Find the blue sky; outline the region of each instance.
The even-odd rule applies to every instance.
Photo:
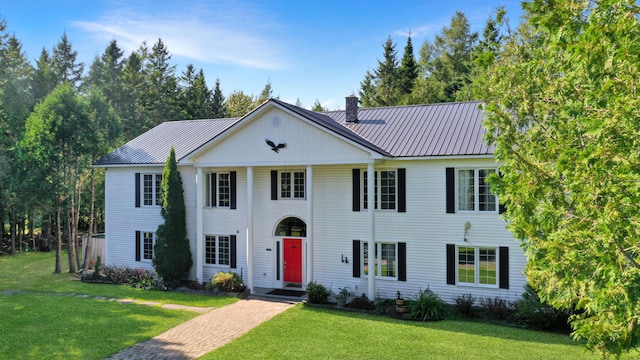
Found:
[[[29,58],[36,60],[43,47],[51,51],[65,31],[86,70],[96,55],[101,55],[111,39],[116,39],[127,56],[145,41],[150,47],[161,37],[171,54],[178,76],[190,62],[203,69],[208,84],[211,88],[219,77],[225,97],[237,89],[257,96],[269,80],[272,84],[273,95],[293,104],[298,98],[305,107],[310,107],[317,98],[329,110],[343,109],[345,95],[356,94],[366,71],[375,68],[382,55],[382,45],[390,35],[401,58],[407,35],[411,31],[416,58],[423,41],[433,39],[443,26],[447,26],[456,10],[462,11],[467,16],[473,31],[481,32],[486,21],[496,7],[505,6],[513,27],[520,15],[520,0],[384,1],[252,1],[188,1],[88,0],[26,1],[6,1],[0,4],[0,16],[7,21],[8,30],[21,41]]]

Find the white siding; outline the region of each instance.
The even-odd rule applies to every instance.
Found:
[[[370,157],[370,153],[344,140],[338,138],[324,129],[307,121],[302,121],[281,110],[275,108],[266,112],[262,117],[254,119],[251,123],[240,127],[233,133],[213,145],[208,151],[194,158],[198,164],[221,166],[236,166],[240,164],[290,164],[341,163],[357,160],[364,161]],[[286,142],[286,148],[280,150],[276,154],[264,140],[268,139],[277,144]],[[279,125],[274,127],[274,121],[279,121]]]
[[[313,280],[323,284],[335,291],[340,287],[346,286],[359,293],[367,293],[368,280],[363,273],[360,278],[352,278],[353,259],[352,241],[356,239],[366,243],[368,234],[367,211],[352,212],[352,168],[364,170],[372,158],[366,151],[315,126],[274,108],[240,127],[193,159],[196,166],[203,167],[203,173],[236,171],[237,208],[203,208],[203,234],[208,235],[237,235],[237,269],[204,264],[202,281],[209,281],[214,273],[221,270],[241,273],[248,281],[247,246],[247,230],[253,229],[250,236],[253,240],[253,278],[255,287],[281,287],[283,282],[276,280],[276,243],[283,238],[274,236],[274,229],[280,221],[291,216],[307,221],[313,217],[303,247],[303,278],[306,285],[306,259],[308,247],[313,242]],[[422,289],[430,288],[448,302],[465,293],[472,293],[477,297],[500,297],[510,300],[518,299],[523,290],[525,257],[519,245],[505,229],[505,224],[498,213],[446,213],[445,167],[494,167],[496,163],[489,159],[449,160],[426,159],[409,161],[391,160],[376,163],[376,170],[406,168],[406,213],[376,210],[375,217],[376,242],[406,242],[406,281],[376,279],[376,297],[393,298],[398,290],[406,297],[410,297]],[[151,262],[135,262],[135,231],[154,231],[162,221],[159,207],[134,207],[134,173],[162,172],[162,167],[109,168],[106,177],[106,265],[152,268]],[[446,284],[446,244],[478,246],[509,246],[509,289],[471,287]],[[313,165],[313,189],[305,189],[313,192],[313,216],[308,215],[308,199],[284,200],[271,200],[271,170],[305,171],[307,165]],[[191,277],[196,275],[196,170],[190,165],[180,166],[184,186],[188,236],[194,261]],[[247,166],[253,166],[253,203],[247,204]],[[287,143],[287,147],[277,154],[265,144],[264,138]],[[467,221],[471,223],[468,239],[464,241],[464,226]],[[248,206],[252,206],[253,219],[248,223]],[[273,126],[277,117],[279,125]]]

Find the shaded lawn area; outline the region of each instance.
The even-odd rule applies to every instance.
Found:
[[[371,315],[346,312],[298,305],[293,308],[252,330],[244,336],[206,355],[200,359],[244,359],[248,358],[325,359],[514,359],[601,359],[599,355],[586,351],[584,347],[572,341],[570,336],[467,321],[412,322]]]

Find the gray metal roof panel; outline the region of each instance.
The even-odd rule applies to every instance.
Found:
[[[324,113],[366,140],[388,152],[391,156],[400,157],[446,156],[463,155],[489,155],[493,153],[493,147],[488,147],[484,141],[483,112],[479,107],[480,102],[470,102],[448,103],[358,109],[358,122],[348,123],[344,111],[330,111]]]
[[[314,112],[274,99],[270,99],[262,105],[272,102],[356,143],[383,155],[394,157],[489,155],[493,154],[493,147],[487,146],[484,140],[483,113],[479,106],[481,102],[467,102],[370,108],[358,108],[358,122],[346,122],[345,111]],[[240,119],[236,118],[165,122],[139,136],[95,163],[96,166],[103,166],[137,164],[163,164],[168,156],[171,145],[175,148],[177,161],[197,150],[214,138],[247,116]]]
[[[177,161],[198,148],[239,120],[236,118],[226,118],[224,119],[173,121],[163,123],[140,135],[96,162],[94,165],[101,166],[135,164],[165,164],[172,146],[174,147]]]

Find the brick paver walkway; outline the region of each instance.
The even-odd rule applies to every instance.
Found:
[[[244,334],[261,323],[286,310],[292,306],[292,302],[276,299],[269,299],[250,297],[249,298],[208,312],[167,331],[150,340],[137,344],[114,355],[107,359],[112,360],[195,359],[215,349]]]

